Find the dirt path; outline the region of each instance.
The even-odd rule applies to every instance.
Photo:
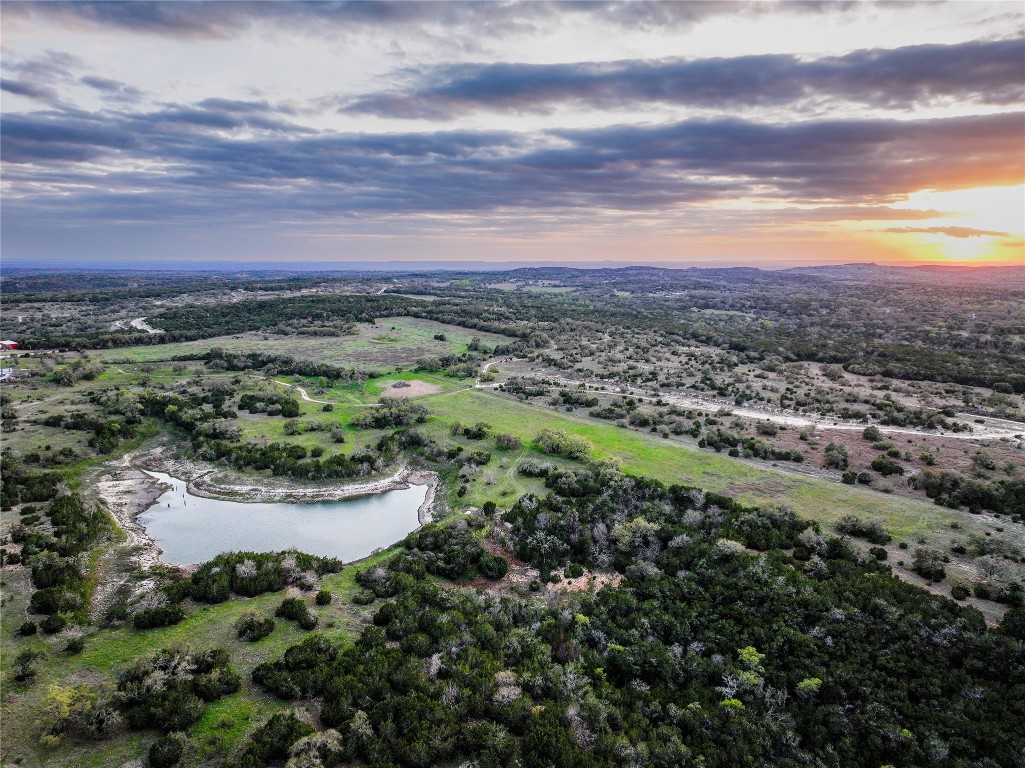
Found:
[[[162,333],[165,331],[153,327],[146,323],[146,317],[140,317],[132,320],[131,319],[130,326],[138,330],[143,330],[150,334],[157,334]]]
[[[62,397],[65,393],[61,393],[37,400],[30,400],[14,404],[14,409],[19,409],[32,406],[36,406]]]
[[[339,403],[334,401],[322,400],[310,397],[306,389],[299,385],[264,377],[270,382],[297,390],[302,400],[313,403],[333,405],[343,405],[347,407],[378,407],[380,403],[353,403],[349,402],[343,403]]]
[[[619,390],[607,393],[627,395],[637,400],[654,402],[659,401],[682,407],[710,410],[727,409],[733,415],[763,420],[794,427],[813,427],[818,430],[863,431],[868,424],[860,422],[848,422],[832,419],[818,419],[778,409],[762,409],[732,405],[728,401],[681,394],[665,394],[657,396],[641,394],[637,388],[626,385],[619,385]],[[1025,433],[1025,425],[1014,426],[1015,422],[1002,421],[1007,427],[974,425],[971,433],[921,430],[912,428],[877,425],[882,433],[923,436],[935,436],[965,440],[975,440],[1011,438]],[[567,387],[575,387],[589,383],[556,376],[545,377]],[[478,389],[498,386],[477,383]]]
[[[319,403],[320,404],[329,404],[334,405],[334,402],[317,399],[310,397],[305,389],[298,385],[265,377],[267,380],[279,385],[295,389],[299,392],[301,399],[307,402]]]

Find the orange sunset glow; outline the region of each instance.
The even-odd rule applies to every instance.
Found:
[[[804,4],[800,3],[498,4],[207,4],[187,14],[175,3],[9,3],[4,4],[3,159],[5,258],[28,263],[81,259],[252,262],[633,262],[767,266],[866,261],[893,264],[1025,264],[1025,29],[1020,3]],[[486,6],[491,16],[483,27],[473,19]]]

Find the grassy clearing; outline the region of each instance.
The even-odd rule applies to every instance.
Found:
[[[447,425],[454,421],[470,424],[486,420],[496,431],[516,435],[526,444],[544,427],[554,428],[585,439],[594,447],[595,458],[616,460],[626,472],[653,477],[667,483],[684,483],[731,495],[748,504],[788,503],[799,513],[815,520],[831,522],[848,513],[881,519],[895,537],[905,538],[949,529],[950,523],[965,518],[958,513],[918,501],[801,476],[695,449],[680,441],[651,436],[592,419],[558,412],[505,398],[487,391],[473,389],[427,399],[436,438],[447,435]]]
[[[341,366],[374,367],[408,365],[420,357],[464,353],[473,337],[478,336],[490,345],[512,341],[506,337],[412,317],[379,318],[374,324],[360,324],[358,333],[350,336],[308,338],[258,333],[219,337],[189,342],[97,351],[91,354],[105,363],[137,363],[169,360],[176,356],[201,354],[213,347],[220,347],[230,352],[260,352],[312,359]],[[444,342],[434,338],[439,334],[446,336]]]

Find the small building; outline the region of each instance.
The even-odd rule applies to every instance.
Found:
[[[18,343],[12,340],[2,340],[0,343],[0,350],[4,350],[4,351],[16,349],[19,347]]]

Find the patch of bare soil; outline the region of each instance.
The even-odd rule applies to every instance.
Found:
[[[438,393],[442,390],[438,385],[419,380],[407,381],[403,380],[391,383],[381,394],[382,397],[410,399]]]
[[[595,592],[606,586],[618,587],[625,577],[620,573],[586,572],[582,576],[574,578],[563,578],[560,582],[549,585],[549,589],[556,591],[569,592],[591,591]]]
[[[527,568],[528,564],[519,559],[512,553],[504,549],[496,542],[491,539],[484,539],[481,543],[484,549],[491,554],[501,557],[506,561],[510,568]]]
[[[125,458],[113,465],[111,474],[103,475],[96,485],[97,494],[111,513],[126,536],[125,546],[139,551],[135,559],[138,567],[147,568],[158,561],[160,552],[146,534],[144,527],[137,522],[137,517],[153,505],[156,499],[169,488],[147,474],[130,466]]]
[[[406,488],[412,485],[428,485],[427,496],[417,512],[421,525],[431,521],[438,480],[436,473],[423,470],[415,470],[403,465],[386,477],[346,484],[304,483],[273,477],[260,477],[223,471],[209,463],[192,461],[166,453],[159,449],[143,457],[138,457],[134,462],[142,468],[166,473],[187,481],[189,493],[201,497],[247,502],[287,502],[306,503],[336,501]]]
[[[137,521],[137,517],[152,506],[156,499],[167,489],[165,485],[130,465],[130,455],[110,464],[111,472],[102,476],[96,483],[96,494],[114,518],[126,538],[121,545],[105,553],[98,564],[99,576],[91,610],[94,615],[102,615],[133,570],[146,570],[158,563],[161,551],[147,534],[144,527]],[[146,580],[134,586],[137,593],[151,586]]]

